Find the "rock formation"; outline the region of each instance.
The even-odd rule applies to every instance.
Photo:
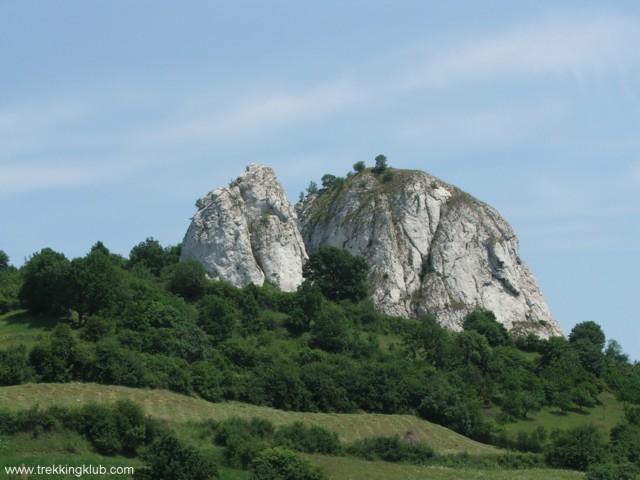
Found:
[[[200,260],[212,278],[227,280],[237,285],[260,284],[266,279],[291,292],[302,282],[302,265],[308,253],[323,245],[340,247],[365,258],[370,267],[368,277],[370,297],[376,307],[385,313],[401,316],[434,315],[441,324],[453,330],[461,330],[463,317],[474,308],[490,309],[507,329],[517,332],[532,332],[543,338],[562,335],[562,330],[549,311],[535,279],[519,255],[517,238],[508,223],[492,208],[456,188],[420,171],[394,170],[381,175],[365,170],[307,197],[293,209],[272,170],[265,166],[251,165],[230,187],[213,190],[202,201],[183,242],[182,259]]]
[[[236,285],[256,284],[261,286],[266,279],[286,291],[293,291],[302,281],[302,266],[307,257],[304,245],[297,227],[296,214],[272,169],[265,166],[253,164],[248,166],[243,174],[231,183],[230,187],[213,190],[198,202],[198,209],[184,238],[180,260],[199,260],[211,278],[227,280]]]
[[[461,330],[463,317],[476,307],[492,310],[499,321],[512,331],[533,332],[542,337],[562,335],[562,330],[549,311],[534,277],[519,256],[517,238],[509,225],[494,209],[432,176],[420,171],[395,170],[385,175],[366,170],[346,180],[329,190],[308,196],[302,203],[297,205],[300,229],[309,252],[326,244],[346,249],[365,258],[370,267],[368,279],[371,298],[378,309],[390,314],[404,316],[434,315],[441,324],[453,330]]]

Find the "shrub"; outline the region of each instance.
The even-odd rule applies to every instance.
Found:
[[[277,447],[261,452],[250,465],[250,480],[324,480],[329,478],[322,471],[311,465],[311,463],[294,452],[280,447]]]
[[[150,447],[144,457],[149,467],[135,469],[134,480],[163,480],[167,479],[178,480],[207,480],[219,477],[214,463],[194,448],[183,444],[176,438],[166,433],[161,435]]]
[[[589,467],[602,461],[605,450],[605,446],[599,432],[595,426],[591,425],[587,425],[564,431],[557,431],[552,434],[551,444],[546,447],[545,458],[548,465],[555,468],[565,468],[586,471]]]
[[[606,463],[595,465],[589,469],[584,480],[634,480],[638,478],[638,469],[632,464],[628,462],[622,463]]]
[[[371,461],[381,460],[391,462],[403,462],[415,464],[420,464],[425,463],[434,457],[434,451],[428,447],[421,444],[409,444],[401,442],[398,436],[392,437],[381,437],[369,438],[355,441],[347,447],[347,452],[351,455]]]
[[[295,450],[310,453],[318,453],[330,455],[334,455],[340,452],[341,448],[340,442],[336,433],[322,427],[315,425],[307,427],[301,422],[294,422],[293,424],[284,426],[279,428],[276,434],[276,443],[281,446]]]

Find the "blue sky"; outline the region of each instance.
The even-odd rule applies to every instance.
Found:
[[[194,200],[240,174],[249,162],[273,166],[293,201],[306,186],[326,173],[344,174],[360,159],[371,165],[376,154],[384,153],[393,167],[423,169],[491,204],[511,223],[520,239],[522,257],[536,275],[552,311],[567,333],[578,322],[594,320],[635,359],[640,359],[640,279],[640,22],[639,2],[547,1],[240,1],[0,0],[0,246],[18,267],[31,254],[47,246],[73,257],[82,255],[99,239],[115,252],[127,255],[133,246],[151,235],[165,245],[180,243],[195,209]]]

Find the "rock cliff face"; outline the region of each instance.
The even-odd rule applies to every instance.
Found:
[[[512,331],[533,332],[542,337],[562,335],[562,330],[549,311],[534,277],[519,256],[517,238],[509,225],[494,209],[434,177],[419,171],[394,170],[391,178],[365,171],[350,178],[330,190],[307,197],[303,203],[297,205],[300,229],[309,252],[326,244],[346,249],[365,258],[370,267],[368,281],[372,300],[378,309],[393,315],[414,316],[427,313],[435,315],[440,323],[453,330],[461,330],[464,315],[475,308],[485,308],[493,311],[499,321]]]
[[[237,285],[252,283],[260,285],[266,280],[273,282],[285,291],[293,291],[302,281],[302,266],[307,257],[305,248],[297,226],[296,214],[272,169],[261,165],[252,164],[247,167],[245,172],[233,182],[229,188],[219,188],[211,192],[198,202],[199,207],[186,234],[182,245],[181,260],[198,260],[204,265],[207,272],[212,278],[226,280]]]
[[[562,335],[562,330],[549,311],[535,279],[519,255],[517,238],[509,225],[494,209],[432,176],[420,171],[394,170],[391,176],[377,175],[368,169],[337,183],[333,188],[308,196],[293,209],[272,170],[264,166],[250,165],[245,173],[232,183],[231,187],[214,190],[203,199],[183,242],[182,259],[200,260],[211,277],[242,285],[270,280],[289,292],[302,282],[302,266],[309,253],[323,245],[339,246],[365,258],[370,267],[368,278],[370,297],[380,311],[401,316],[435,315],[442,325],[460,331],[465,314],[476,308],[491,309],[508,330],[519,332],[532,332],[543,338]]]

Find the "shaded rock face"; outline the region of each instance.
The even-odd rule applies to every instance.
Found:
[[[348,179],[339,187],[308,197],[297,206],[300,230],[309,252],[326,244],[346,249],[365,258],[370,267],[368,279],[371,298],[378,309],[389,314],[403,316],[435,315],[441,324],[453,330],[461,330],[464,316],[474,308],[485,308],[493,311],[500,322],[511,331],[532,332],[543,338],[562,335],[562,330],[549,311],[535,279],[519,255],[517,238],[509,225],[494,209],[434,177],[419,171],[395,170],[391,180],[384,181],[382,176],[365,171]]]
[[[266,279],[286,291],[293,291],[302,281],[302,266],[307,257],[305,248],[297,226],[296,214],[272,169],[265,166],[253,164],[247,167],[245,172],[232,183],[229,188],[219,188],[210,192],[197,203],[199,207],[184,238],[181,253],[181,260],[196,260],[202,263],[211,278],[228,281],[236,285],[256,284],[261,286]]]

